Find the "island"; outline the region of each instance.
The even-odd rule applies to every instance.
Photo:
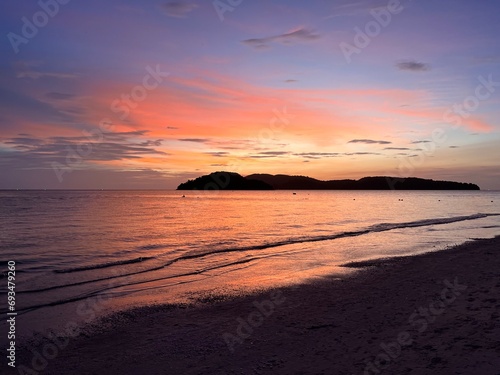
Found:
[[[196,178],[180,184],[177,188],[177,190],[275,190],[272,186],[264,181],[241,176],[237,173],[231,172],[222,172],[216,172]]]
[[[305,176],[293,176],[281,174],[274,175],[268,174],[254,174],[244,177],[237,173],[232,172],[218,171],[180,184],[176,190],[481,190],[477,184],[457,182],[433,180],[413,177],[404,178],[383,176],[365,177],[358,180],[349,179],[337,180],[328,180],[324,181]]]
[[[384,176],[366,177],[357,180],[349,179],[324,181],[305,176],[300,176],[260,174],[251,174],[248,178],[263,181],[271,185],[275,189],[286,190],[284,189],[303,190],[480,190],[479,186],[471,183],[467,183],[447,181],[441,181],[412,177],[405,178]]]

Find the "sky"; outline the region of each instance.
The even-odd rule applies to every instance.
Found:
[[[322,179],[360,178],[366,176],[418,177],[476,183],[483,189],[500,189],[500,14],[497,0],[441,0],[217,0],[213,1],[63,0],[5,0],[0,13],[0,189],[172,189],[185,180],[216,171],[304,175]]]

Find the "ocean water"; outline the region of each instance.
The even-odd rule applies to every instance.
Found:
[[[290,191],[246,192],[144,191],[1,191],[0,196],[0,256],[2,276],[0,313],[6,314],[7,261],[16,262],[16,302],[18,333],[27,337],[35,331],[60,330],[68,322],[84,323],[111,312],[146,304],[201,301],[260,290],[270,287],[306,282],[313,278],[344,276],[354,270],[341,266],[348,262],[437,251],[473,239],[500,236],[500,192],[476,191],[297,191],[295,195]]]

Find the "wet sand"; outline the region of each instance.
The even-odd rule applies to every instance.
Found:
[[[85,328],[78,336],[67,339],[47,339],[34,354],[26,351],[18,353],[18,367],[23,364],[25,373],[56,374],[355,374],[500,374],[500,236],[495,239],[474,241],[448,250],[411,257],[357,263],[345,265],[359,270],[356,275],[344,279],[326,278],[296,287],[289,287],[228,300],[221,296],[207,296],[194,305],[169,305],[144,307],[113,315]]]

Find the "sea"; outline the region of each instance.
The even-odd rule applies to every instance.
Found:
[[[17,335],[24,338],[49,332],[61,332],[70,325],[82,326],[115,312],[148,305],[176,303],[204,303],[276,287],[296,285],[323,278],[344,278],[357,270],[343,265],[352,262],[412,255],[441,250],[472,240],[500,235],[500,191],[304,191],[4,191],[0,191],[0,215],[1,315],[16,311]],[[7,295],[9,263],[15,270],[15,310],[9,310]],[[6,319],[1,319],[0,330],[7,332]]]

